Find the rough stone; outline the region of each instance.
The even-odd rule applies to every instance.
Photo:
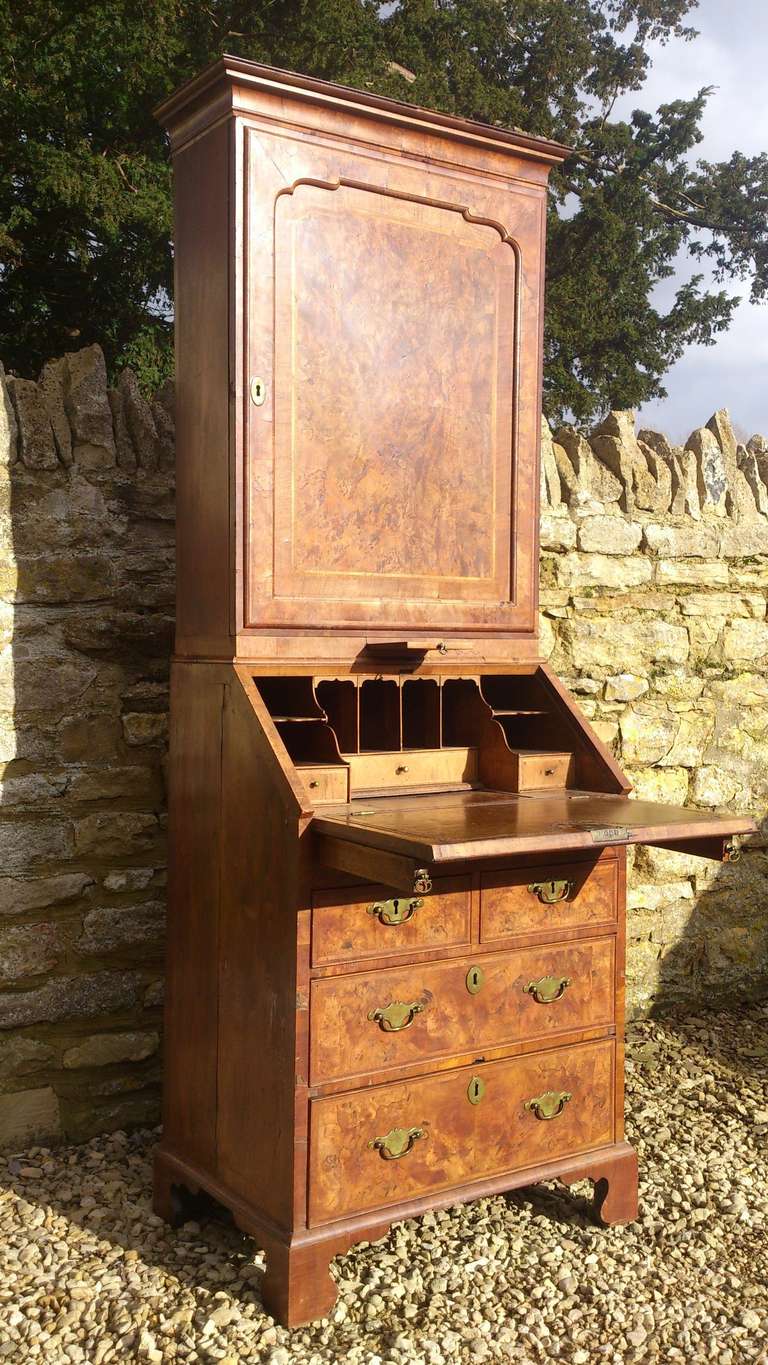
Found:
[[[118,390],[122,399],[122,406],[127,426],[139,466],[148,471],[156,471],[159,461],[159,448],[158,435],[151,407],[141,393],[136,376],[132,370],[127,369],[122,372],[118,381]]]
[[[0,865],[6,873],[26,873],[37,864],[64,859],[72,854],[72,829],[65,821],[42,819],[38,820],[8,820],[0,825]]]
[[[72,465],[72,438],[65,407],[66,361],[62,359],[45,364],[37,381],[43,404],[50,423],[59,460],[66,467]]]
[[[577,528],[569,517],[552,515],[551,513],[543,512],[540,519],[540,545],[542,550],[566,550],[575,548],[577,537]]]
[[[626,701],[633,701],[645,694],[649,688],[649,683],[646,679],[628,672],[608,676],[605,685],[605,696],[607,700]]]
[[[156,815],[147,813],[125,812],[108,812],[90,814],[75,822],[74,831],[75,850],[79,856],[121,858],[154,848],[157,843],[159,828]]]
[[[138,712],[130,712],[123,715],[122,719],[123,731],[126,743],[131,746],[140,746],[148,744],[154,744],[166,741],[168,730],[168,716],[164,713]]]
[[[67,1049],[63,1056],[63,1066],[67,1069],[75,1069],[107,1066],[125,1062],[141,1062],[153,1055],[158,1050],[159,1040],[158,1034],[154,1032],[120,1032],[122,1033],[95,1034],[77,1045]]]
[[[619,516],[588,516],[579,523],[578,532],[579,548],[583,551],[604,554],[631,555],[640,544],[643,533],[642,527]]]
[[[615,591],[624,592],[650,582],[654,569],[648,559],[640,555],[629,556],[576,553],[568,553],[559,558],[555,565],[555,580],[558,586],[580,589],[586,586],[596,586]]]
[[[25,1075],[38,1071],[48,1066],[55,1058],[54,1048],[44,1042],[23,1035],[0,1037],[0,1078]]]
[[[4,366],[0,363],[0,470],[6,470],[16,462],[18,455],[18,426],[15,411],[8,387]]]
[[[88,956],[99,956],[123,949],[141,946],[148,952],[162,941],[165,922],[165,906],[158,902],[144,902],[137,905],[94,909],[87,912],[83,922],[83,932],[77,943],[78,952]]]
[[[728,471],[725,457],[713,432],[706,427],[697,429],[691,433],[685,446],[696,458],[699,500],[703,513],[708,512],[719,517],[725,517],[727,509]]]
[[[67,379],[65,403],[72,434],[75,461],[89,468],[107,467],[115,463],[116,453],[111,411],[107,394],[106,366],[101,348],[96,344],[67,356]]]
[[[58,464],[54,435],[48,413],[38,386],[33,381],[19,378],[9,378],[6,384],[14,405],[19,437],[19,452],[22,463],[30,470],[54,470]]]
[[[60,1135],[60,1116],[58,1099],[53,1089],[49,1086],[38,1089],[18,1091],[11,1094],[0,1095],[0,1150],[10,1147],[16,1147],[29,1142],[42,1135],[47,1141]]]
[[[713,528],[704,526],[692,528],[674,526],[657,523],[649,523],[644,526],[644,541],[648,550],[665,559],[674,559],[684,557],[712,558],[717,555],[719,546],[718,532]]]
[[[87,873],[75,872],[48,877],[30,879],[11,877],[0,877],[0,916],[18,915],[77,901],[94,881]]]
[[[561,481],[562,496],[565,502],[574,509],[589,508],[599,512],[601,504],[618,502],[622,494],[622,482],[603,464],[597,459],[589,443],[583,435],[570,427],[562,427],[556,432],[553,452]]]
[[[596,669],[613,671],[631,658],[646,663],[683,663],[688,658],[689,646],[688,632],[684,627],[657,620],[617,621],[612,619],[590,620],[581,618],[564,622],[560,633],[568,645],[575,666],[593,675]]]
[[[108,391],[108,400],[112,416],[113,430],[116,448],[116,457],[118,466],[123,470],[130,472],[136,471],[138,464],[137,454],[134,448],[127,422],[123,397],[119,390],[110,387]]]
[[[66,937],[59,924],[41,922],[33,924],[14,925],[0,930],[0,983],[16,982],[52,970],[60,961],[66,948]]]
[[[0,992],[0,1028],[9,1029],[65,1019],[87,1018],[126,1011],[135,1008],[140,998],[141,978],[135,972],[104,971],[71,977],[57,977],[36,988],[24,991]]]
[[[656,567],[656,582],[660,585],[719,587],[729,586],[730,578],[728,565],[722,561],[712,560],[703,561],[680,559],[660,559]]]
[[[590,442],[593,450],[603,464],[609,467],[622,485],[620,504],[624,511],[631,513],[636,509],[662,514],[668,510],[671,494],[671,477],[664,477],[661,487],[650,468],[646,452],[650,447],[640,445],[635,432],[635,413],[631,411],[611,412],[592,432]]]
[[[725,631],[723,642],[723,652],[726,661],[753,661],[764,658],[768,655],[768,624],[764,621],[738,619],[732,621]]]

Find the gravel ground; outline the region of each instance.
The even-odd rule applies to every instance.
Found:
[[[115,1134],[53,1152],[39,1148],[0,1160],[0,1357],[15,1363],[202,1362],[325,1365],[440,1365],[444,1362],[631,1362],[768,1362],[768,1005],[734,1013],[635,1026],[629,1045],[628,1135],[638,1148],[641,1165],[641,1217],[631,1228],[602,1230],[589,1223],[583,1196],[548,1187],[481,1200],[396,1226],[384,1242],[360,1246],[334,1264],[341,1296],[330,1320],[291,1333],[275,1325],[262,1309],[259,1292],[263,1259],[240,1233],[211,1221],[171,1231],[152,1214],[150,1201],[152,1133]]]

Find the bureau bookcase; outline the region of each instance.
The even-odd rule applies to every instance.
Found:
[[[170,131],[175,181],[178,604],[171,696],[169,905],[164,1130],[156,1161],[155,1208],[172,1221],[212,1196],[266,1252],[265,1304],[287,1326],[325,1315],[336,1297],[331,1258],[422,1210],[543,1180],[594,1180],[596,1215],[609,1224],[636,1215],[637,1159],[622,1137],[625,847],[638,841],[724,859],[749,820],[632,800],[623,773],[540,657],[536,633],[543,274],[547,174],[567,153],[560,145],[227,57],[172,96],[157,112]]]

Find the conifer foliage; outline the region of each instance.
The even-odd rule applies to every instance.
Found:
[[[550,206],[545,380],[547,413],[587,421],[609,407],[629,407],[663,394],[663,374],[690,341],[712,342],[727,325],[737,302],[733,282],[746,281],[754,301],[768,294],[768,155],[748,158],[736,151],[726,163],[708,164],[697,157],[702,114],[711,89],[652,110],[644,107],[643,90],[653,42],[675,42],[684,60],[697,0],[376,0],[13,0],[0,1],[0,352],[7,366],[29,375],[48,357],[98,340],[113,371],[130,362],[146,387],[155,387],[171,370],[172,259],[169,161],[166,139],[151,115],[156,102],[223,52],[229,52],[425,105],[555,138],[575,149],[553,180]],[[698,274],[676,288],[671,304],[660,308],[654,286],[672,276],[681,251],[703,262]],[[627,120],[613,116],[616,100],[636,93],[637,111]]]

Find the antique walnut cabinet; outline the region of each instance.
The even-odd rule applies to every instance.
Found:
[[[627,779],[538,655],[536,625],[542,296],[547,174],[566,154],[559,145],[227,57],[171,97],[158,113],[170,131],[175,171],[178,484],[178,626],[172,679],[171,848],[164,1137],[156,1159],[156,1209],[180,1219],[198,1194],[215,1197],[266,1251],[265,1303],[288,1326],[327,1314],[335,1297],[331,1258],[421,1210],[544,1180],[594,1180],[596,1212],[607,1224],[635,1217],[636,1157],[622,1136],[625,845],[643,842],[722,859],[749,821],[629,800]]]

